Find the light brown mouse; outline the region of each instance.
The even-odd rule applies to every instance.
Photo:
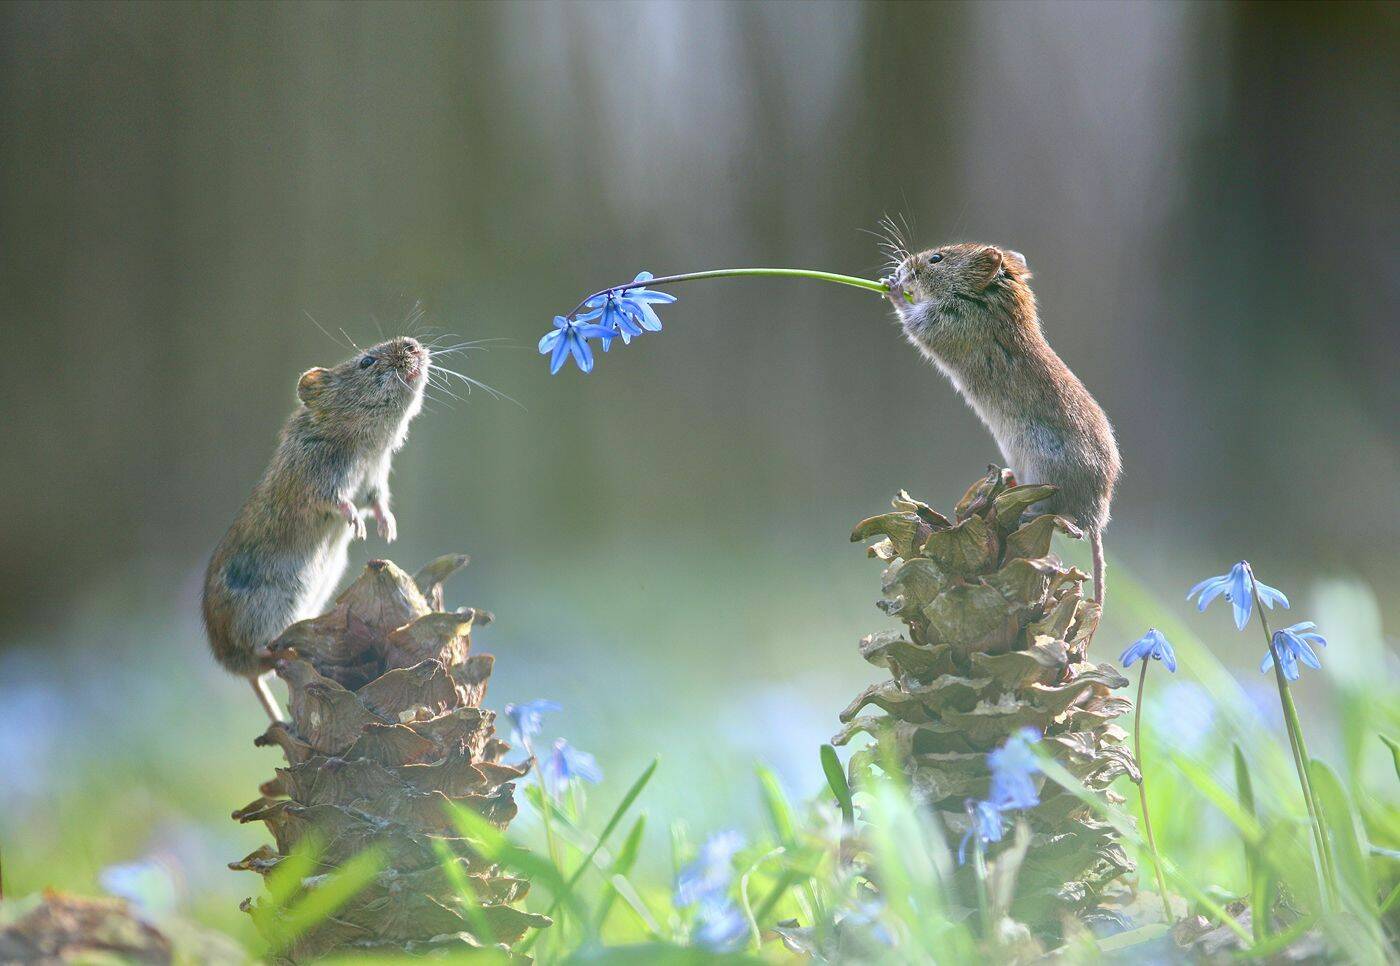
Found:
[[[421,410],[430,364],[430,352],[412,337],[384,341],[331,368],[312,368],[301,375],[297,388],[298,405],[283,427],[272,461],[214,552],[207,568],[202,600],[203,617],[213,654],[228,671],[247,678],[273,722],[282,717],[264,676],[272,664],[266,646],[292,623],[319,613],[345,571],[349,540],[366,538],[366,523],[356,501],[363,499],[377,521],[379,535],[391,543],[396,537],[396,521],[390,509],[389,475],[392,456],[404,444],[411,419]]]
[[[1092,550],[1096,600],[1102,608],[1105,597],[1105,569],[1102,537],[1121,464],[1112,426],[1102,408],[1049,345],[1042,331],[1026,261],[1019,253],[983,244],[958,243],[905,256],[888,280],[890,298],[908,339],[947,376],[992,433],[1004,459],[1020,483],[1048,483],[1059,487],[1058,494],[1037,508],[1067,516],[1088,534]]]

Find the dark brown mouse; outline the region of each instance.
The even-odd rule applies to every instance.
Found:
[[[1042,331],[1026,261],[1019,253],[983,244],[952,244],[905,257],[889,280],[889,296],[909,340],[949,378],[992,434],[1019,483],[1051,483],[1059,488],[1057,495],[1038,508],[1068,516],[1088,534],[1092,549],[1096,600],[1102,606],[1106,594],[1102,537],[1121,464],[1113,430],[1102,408],[1049,345]]]
[[[301,375],[297,388],[298,405],[283,427],[272,461],[214,552],[207,569],[202,600],[204,621],[213,654],[228,671],[248,678],[269,716],[276,722],[282,717],[263,676],[271,665],[266,646],[292,623],[319,613],[344,572],[351,538],[366,538],[366,523],[357,503],[365,500],[385,541],[395,540],[397,524],[388,504],[391,456],[404,444],[411,419],[421,410],[430,363],[430,352],[412,337],[384,341],[331,368],[312,368]]]

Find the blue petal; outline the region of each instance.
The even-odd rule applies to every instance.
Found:
[[[561,369],[570,350],[570,339],[562,333],[560,333],[561,337],[556,340],[551,358],[550,371],[551,375],[556,374]]]
[[[1264,584],[1256,579],[1254,583],[1262,602],[1267,606],[1271,608],[1275,602],[1279,603],[1287,610],[1290,606],[1287,597],[1280,591],[1274,588]]]
[[[1120,663],[1125,669],[1131,666],[1137,660],[1142,657],[1140,646],[1140,642],[1135,642],[1123,651],[1120,657]]]
[[[1193,589],[1192,594],[1202,592],[1198,604],[1198,611],[1204,611],[1211,602],[1227,590],[1229,585],[1229,578],[1225,576],[1220,576],[1203,582]]]
[[[1273,666],[1273,654],[1271,649],[1265,656],[1261,662],[1260,667],[1260,672],[1264,673],[1270,670]]]
[[[675,302],[678,298],[671,294],[656,290],[644,289],[637,289],[629,292],[629,297],[634,301],[649,303],[666,304]]]
[[[538,343],[540,354],[548,354],[562,335],[562,330],[558,329],[554,329],[544,335]]]
[[[651,306],[644,302],[633,303],[641,316],[641,325],[646,329],[650,331],[661,331],[663,325]]]
[[[1167,640],[1163,636],[1162,641],[1162,651],[1161,660],[1170,672],[1174,673],[1177,668],[1177,663],[1173,648]]]
[[[591,372],[594,362],[592,351],[586,341],[581,337],[576,335],[569,339],[569,350],[575,359],[579,369],[585,373]]]
[[[597,318],[604,313],[603,307],[593,307],[588,311],[580,314],[575,317],[575,322],[587,322]]]
[[[633,282],[641,282],[648,281],[656,277],[648,271],[642,270],[634,278]]]
[[[1226,582],[1229,578],[1222,576],[1215,576],[1204,580],[1192,587],[1187,596],[1188,602],[1193,597],[1210,587],[1219,583]]]
[[[1238,629],[1242,630],[1248,624],[1252,611],[1253,601],[1252,594],[1244,594],[1242,601],[1234,596],[1232,591],[1230,598],[1233,608],[1235,622]]]

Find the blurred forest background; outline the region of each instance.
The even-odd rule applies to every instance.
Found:
[[[11,889],[90,884],[101,867],[179,842],[199,894],[219,904],[254,887],[220,868],[262,839],[226,819],[276,763],[250,743],[265,723],[249,692],[207,657],[196,606],[204,560],[265,465],[300,371],[350,354],[309,320],[365,343],[398,329],[419,300],[429,324],[469,339],[508,339],[467,357],[464,371],[521,401],[432,402],[395,465],[399,544],[355,544],[351,568],[386,553],[410,568],[449,550],[475,558],[448,596],[498,615],[479,642],[499,657],[491,705],[549,696],[567,707],[552,722],[623,783],[657,750],[665,756],[649,805],[702,826],[741,822],[758,808],[748,771],[761,756],[805,795],[817,788],[816,746],[836,729],[835,714],[873,673],[855,652],[859,635],[888,625],[874,606],[880,571],[846,536],[901,487],[945,509],[998,453],[950,387],[905,344],[879,298],[816,283],[740,280],[677,286],[664,331],[551,380],[534,342],[583,293],[634,275],[760,264],[880,274],[874,228],[882,213],[908,218],[918,246],[963,239],[1002,243],[1028,256],[1049,338],[1115,420],[1126,466],[1106,544],[1120,572],[1144,579],[1178,615],[1188,586],[1247,555],[1268,582],[1294,592],[1297,620],[1320,592],[1374,631],[1395,626],[1400,459],[1397,431],[1397,5],[904,3],[5,4],[0,11],[0,396],[0,831]],[[1226,662],[1257,678],[1258,647],[1214,613],[1202,625]],[[1111,615],[1097,657],[1107,661],[1144,629]],[[1325,680],[1304,680],[1300,700],[1325,709]],[[1324,660],[1345,665],[1349,642],[1335,638]],[[45,858],[60,842],[75,861],[57,869]]]

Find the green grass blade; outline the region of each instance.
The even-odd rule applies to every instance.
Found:
[[[1267,938],[1271,926],[1273,899],[1272,881],[1254,845],[1242,838],[1247,874],[1250,885],[1251,926],[1257,944]],[[1243,751],[1239,744],[1235,742],[1233,749],[1237,791],[1241,806],[1247,814],[1257,822],[1258,816],[1250,773]]]
[[[612,881],[619,876],[625,879],[630,873],[638,858],[645,830],[646,817],[643,815],[638,817],[631,827],[609,869],[595,913],[593,930],[595,934],[601,933],[613,905],[617,897],[617,892]]]
[[[1387,735],[1381,734],[1380,739],[1391,751],[1394,767],[1398,778],[1400,778],[1400,743],[1398,743]]]
[[[843,767],[833,746],[824,743],[820,749],[821,765],[829,787],[838,802],[844,823],[848,827],[854,825],[854,809],[852,793]]]
[[[274,949],[282,949],[329,917],[368,885],[384,869],[384,855],[381,849],[369,848],[348,860],[333,872],[325,875],[281,916]]]
[[[1317,795],[1324,823],[1330,836],[1343,883],[1352,894],[1353,899],[1363,904],[1367,912],[1375,914],[1375,889],[1372,883],[1367,858],[1369,847],[1344,787],[1332,769],[1323,762],[1314,758],[1310,763],[1310,776]]]
[[[792,806],[775,774],[766,766],[760,765],[757,769],[764,804],[770,823],[779,842],[786,847],[792,847],[795,842],[796,819]]]
[[[432,845],[447,879],[462,900],[462,911],[476,937],[488,945],[494,945],[496,941],[494,931],[480,906],[477,894],[459,863],[458,858],[442,839],[434,839]]]
[[[1146,849],[1146,843],[1135,827],[1131,816],[1095,795],[1071,773],[1041,749],[1034,749],[1044,774],[1108,821],[1123,838],[1141,849]],[[1248,946],[1252,945],[1253,939],[1249,932],[1218,903],[1192,881],[1190,877],[1180,872],[1164,855],[1161,860],[1162,869],[1189,897],[1234,933]]]

